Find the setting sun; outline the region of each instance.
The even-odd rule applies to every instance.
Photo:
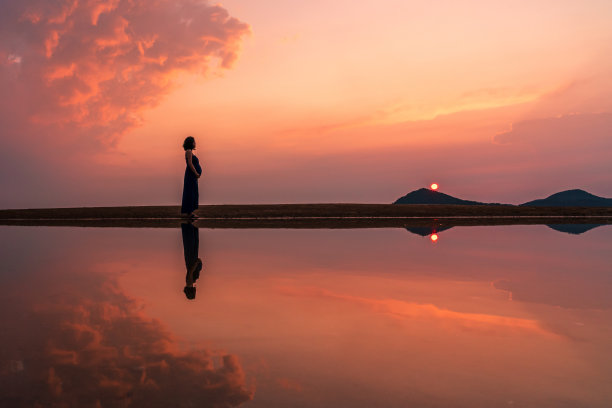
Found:
[[[438,184],[434,183],[430,185],[431,190],[437,190],[438,188]]]
[[[434,233],[434,234],[431,235],[430,238],[432,242],[436,242],[438,239],[438,235]]]

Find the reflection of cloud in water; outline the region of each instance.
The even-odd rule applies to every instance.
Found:
[[[169,332],[157,321],[149,318],[137,310],[139,304],[121,292],[115,282],[100,285],[86,285],[92,292],[85,295],[72,288],[58,303],[50,302],[18,312],[23,318],[2,319],[2,332],[11,331],[4,340],[0,374],[3,406],[120,406],[172,407],[193,406],[218,407],[236,406],[253,398],[253,390],[246,387],[244,373],[236,355],[222,355],[220,366],[215,366],[212,353],[205,350],[181,351]]]
[[[535,276],[528,279],[520,277],[513,279],[502,279],[494,281],[493,284],[496,289],[509,292],[514,301],[527,302],[574,309],[599,309],[606,310],[612,308],[612,299],[609,294],[612,287],[611,278],[604,278],[594,275],[591,282],[583,277],[580,271],[576,271],[576,275],[572,277],[562,276]]]
[[[378,299],[341,294],[320,288],[309,288],[285,287],[280,289],[284,294],[296,296],[308,296],[335,299],[354,303],[372,308],[375,312],[385,314],[391,317],[401,319],[422,319],[452,322],[463,328],[468,328],[472,330],[479,330],[488,331],[492,329],[505,330],[518,330],[527,331],[543,335],[552,335],[554,334],[542,328],[538,321],[530,319],[492,314],[459,312],[439,307],[433,304],[426,304],[411,302],[395,299]]]
[[[296,392],[301,392],[303,391],[303,387],[298,381],[287,378],[277,378],[276,381],[277,385],[284,389]]]

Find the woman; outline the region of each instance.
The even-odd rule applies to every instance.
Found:
[[[198,208],[199,193],[198,192],[198,179],[200,178],[202,171],[197,157],[193,153],[196,147],[195,139],[191,135],[184,140],[183,147],[185,151],[186,168],[184,178],[184,183],[181,210],[181,215],[192,218],[197,218],[193,212]]]

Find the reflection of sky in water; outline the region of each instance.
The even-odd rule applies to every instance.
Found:
[[[0,372],[3,404],[24,405],[59,403],[93,405],[97,399],[109,406],[131,402],[136,406],[187,406],[195,402],[205,406],[232,406],[251,400],[246,406],[535,406],[609,406],[611,401],[612,357],[607,349],[612,338],[612,252],[612,227],[600,227],[576,236],[542,226],[460,227],[438,232],[437,242],[402,229],[360,230],[199,230],[199,256],[203,264],[194,301],[185,298],[187,260],[180,229],[115,229],[0,227],[3,252],[0,280],[1,334]]]

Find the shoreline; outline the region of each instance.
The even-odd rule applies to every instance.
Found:
[[[566,207],[526,207],[499,205],[466,206],[462,205],[328,204],[259,204],[255,205],[203,205],[195,212],[200,218],[192,222],[198,227],[213,228],[393,228],[411,226],[427,226],[433,228],[446,226],[520,225],[549,224],[612,224],[612,208]],[[0,225],[43,226],[118,227],[139,228],[176,228],[188,220],[180,217],[180,206],[127,206],[123,207],[90,207],[0,210]]]

